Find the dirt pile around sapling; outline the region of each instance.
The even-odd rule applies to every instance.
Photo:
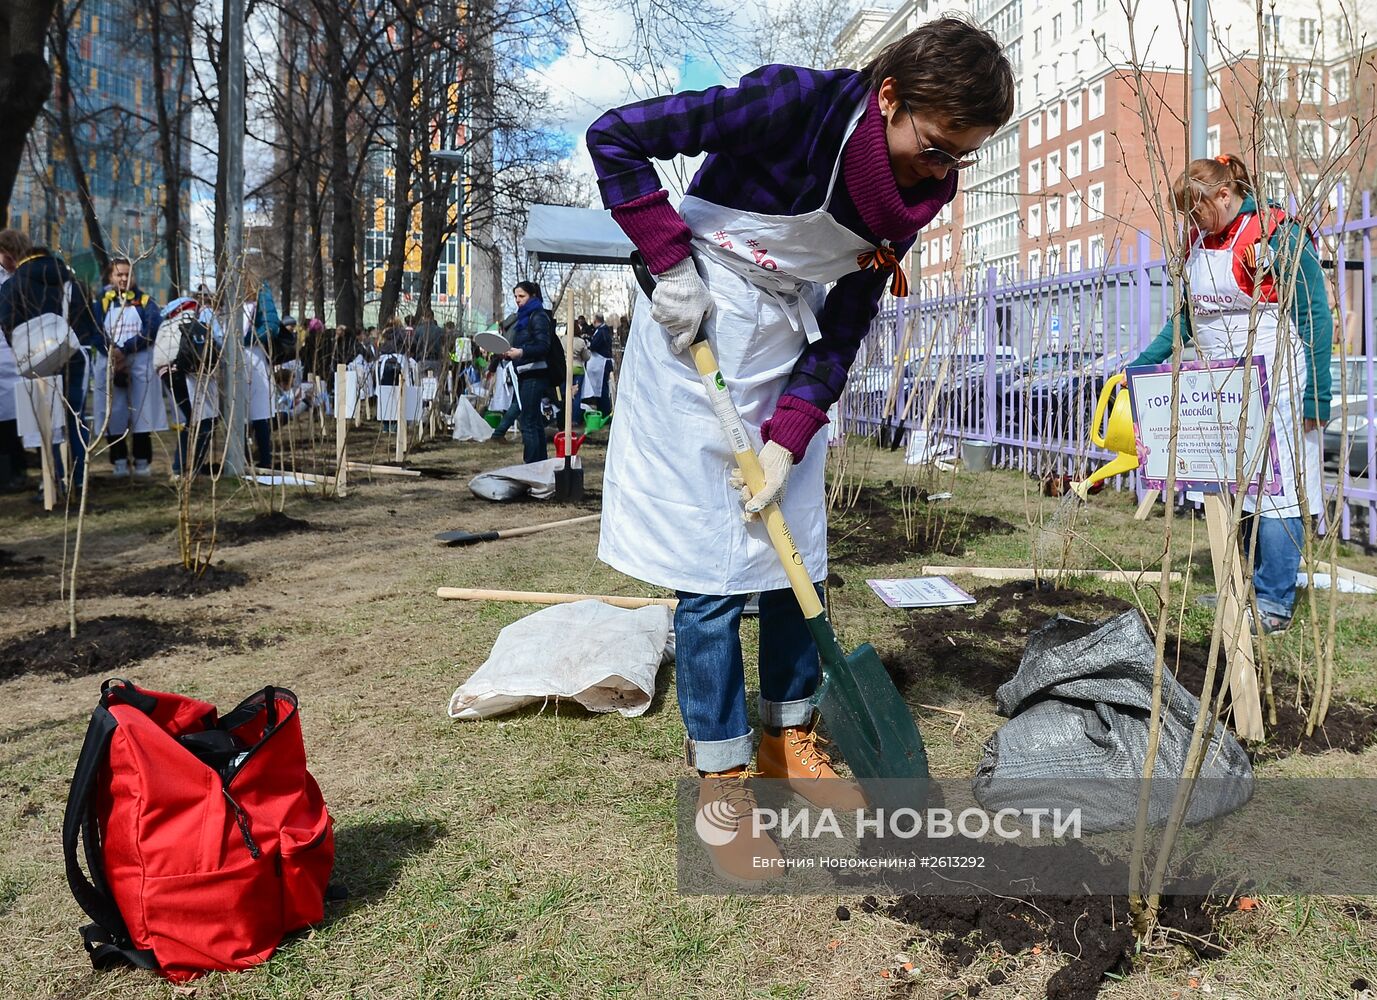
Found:
[[[0,579],[29,578],[42,572],[46,558],[42,555],[21,555],[11,550],[0,549]]]
[[[245,585],[249,580],[248,574],[225,566],[223,562],[218,565],[207,565],[198,573],[191,572],[179,563],[149,568],[119,578],[111,586],[110,593],[127,596],[189,598],[223,591]]]
[[[222,647],[234,644],[225,637],[199,633],[187,626],[139,616],[112,615],[78,623],[78,636],[72,640],[65,625],[51,628],[35,635],[14,639],[0,647],[0,680],[8,680],[24,674],[46,674],[67,678],[116,671],[176,647],[195,645]]]
[[[0,550],[0,607],[13,608],[43,604],[59,597],[60,584],[57,566],[48,567],[46,558],[41,555],[21,555],[11,550]]]
[[[949,556],[964,555],[967,545],[990,534],[1013,534],[1015,526],[994,516],[969,514],[947,507],[943,501],[928,501],[926,493],[913,488],[898,487],[891,481],[880,487],[863,487],[855,495],[855,503],[843,510],[840,504],[829,513],[828,538],[829,558],[832,563],[864,565],[892,563],[912,555],[942,554]]]
[[[1059,614],[1090,622],[1101,622],[1134,606],[1115,596],[1069,588],[1054,590],[1031,581],[1013,581],[973,591],[979,602],[974,606],[911,610],[910,623],[899,632],[904,644],[900,652],[884,657],[887,670],[901,692],[920,679],[939,674],[993,699],[997,688],[1017,673],[1029,633]],[[1309,737],[1305,736],[1305,717],[1296,707],[1295,686],[1278,675],[1273,681],[1278,718],[1275,727],[1269,724],[1267,742],[1248,747],[1255,760],[1284,757],[1293,753],[1318,754],[1334,749],[1357,753],[1377,743],[1377,706],[1341,700],[1331,702],[1325,724]],[[1208,647],[1168,636],[1167,661],[1184,687],[1197,696],[1202,692]],[[1226,675],[1222,664],[1216,668],[1216,691]]]
[[[232,543],[247,542],[272,538],[291,533],[318,530],[310,521],[291,516],[281,511],[274,511],[267,513],[260,513],[246,520],[222,522],[216,530],[216,542]],[[205,528],[202,533],[209,539],[209,529]]]
[[[1058,590],[1040,586],[1034,581],[1012,581],[972,591],[979,603],[969,606],[911,611],[910,624],[899,631],[904,643],[901,653],[885,657],[887,670],[901,690],[918,679],[937,674],[948,677],[993,699],[996,689],[1018,671],[1029,633],[1059,614],[1093,622],[1107,619],[1130,607],[1127,602],[1112,596],[1069,588]]]
[[[1358,753],[1377,743],[1377,707],[1359,702],[1335,699],[1329,704],[1324,724],[1307,737],[1305,731],[1307,718],[1296,705],[1296,687],[1287,680],[1274,674],[1273,684],[1278,722],[1273,726],[1263,712],[1267,735],[1264,743],[1247,745],[1253,760],[1280,759],[1296,753],[1313,755],[1335,750]],[[1177,678],[1187,689],[1196,694],[1203,690],[1208,647],[1187,642],[1180,644],[1179,662],[1173,664]],[[1222,656],[1216,666],[1215,690],[1226,681],[1225,667]],[[1168,654],[1170,658],[1175,647],[1169,643]]]
[[[1018,965],[1017,956],[1038,947],[1054,950],[1070,960],[1046,982],[1047,1000],[1090,1000],[1097,996],[1107,974],[1130,972],[1135,945],[1127,896],[1040,896],[1029,898],[998,896],[906,895],[886,904],[867,895],[859,908],[864,912],[881,912],[934,938],[953,979],[969,979],[965,995],[978,996],[984,985],[1001,985]],[[1204,896],[1164,896],[1158,921],[1170,938],[1188,947],[1201,959],[1214,959],[1225,953],[1216,925],[1231,903],[1227,895]],[[971,969],[983,950],[998,948],[998,966],[983,972]],[[1126,864],[1121,861],[1112,864],[1125,870],[1119,873],[1126,879]]]

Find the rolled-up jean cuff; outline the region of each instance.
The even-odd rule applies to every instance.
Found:
[[[796,727],[808,724],[812,719],[814,708],[811,698],[801,699],[783,702],[773,702],[760,697],[757,702],[761,724],[776,727]]]
[[[1258,597],[1257,604],[1260,611],[1267,614],[1289,619],[1293,616],[1293,608],[1286,606],[1280,602]]]
[[[742,736],[722,741],[696,741],[692,739],[685,739],[685,752],[687,763],[698,770],[705,772],[719,772],[748,765],[752,757],[754,746],[754,732],[748,732]]]

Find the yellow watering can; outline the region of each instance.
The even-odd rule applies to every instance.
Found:
[[[1120,372],[1109,379],[1100,393],[1090,430],[1092,444],[1118,453],[1116,457],[1083,480],[1072,485],[1072,490],[1083,500],[1088,499],[1089,490],[1096,484],[1109,478],[1135,470],[1139,467],[1132,415],[1131,404],[1126,375]],[[1105,414],[1112,396],[1113,406],[1105,427]]]

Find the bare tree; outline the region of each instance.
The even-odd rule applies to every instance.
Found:
[[[9,203],[21,164],[28,135],[37,121],[52,90],[52,76],[45,53],[48,26],[56,6],[56,0],[0,0],[0,227],[7,225]]]

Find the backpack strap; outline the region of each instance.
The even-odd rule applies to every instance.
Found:
[[[112,694],[103,684],[102,699],[90,720],[71,785],[63,821],[63,851],[68,884],[79,905],[94,922],[79,929],[94,968],[103,970],[120,964],[156,971],[157,964],[151,950],[135,949],[106,880],[101,850],[99,825],[95,816],[96,781],[107,760],[110,744],[119,723],[107,707]],[[137,691],[126,680],[120,698],[146,711],[140,700],[156,704],[155,700]],[[81,869],[76,852],[78,839],[82,840],[90,878]]]

